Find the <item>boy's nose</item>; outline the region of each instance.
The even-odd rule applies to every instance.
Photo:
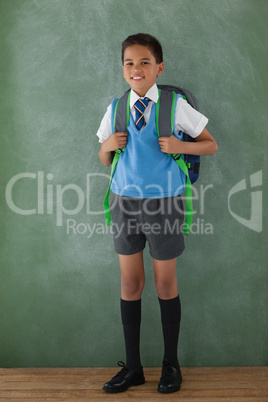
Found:
[[[133,72],[140,72],[141,71],[141,67],[139,66],[133,66]]]

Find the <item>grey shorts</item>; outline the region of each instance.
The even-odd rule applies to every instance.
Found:
[[[149,251],[152,257],[159,260],[168,260],[179,256],[183,251],[185,247],[184,245],[183,226],[184,221],[183,204],[180,196],[157,199],[143,199],[121,196],[115,194],[111,206],[112,226],[115,250],[118,254],[127,255],[138,253],[144,249],[147,241],[149,245]]]

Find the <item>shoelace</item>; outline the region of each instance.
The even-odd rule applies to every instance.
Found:
[[[124,379],[125,375],[129,372],[129,370],[126,366],[124,362],[120,361],[118,361],[117,364],[120,368],[121,367],[123,368],[112,378],[113,380],[116,379],[122,379],[120,378]]]
[[[165,378],[166,377],[170,377],[170,376],[175,379],[177,378],[174,376],[174,372],[173,371],[172,366],[168,365],[165,365],[163,369],[163,375],[161,376],[161,380]]]

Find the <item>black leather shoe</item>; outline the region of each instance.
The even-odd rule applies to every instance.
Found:
[[[162,374],[160,380],[157,390],[162,393],[172,393],[180,390],[180,386],[182,381],[182,377],[181,373],[180,368],[176,368],[171,365],[166,359],[164,359],[163,364],[162,370]]]
[[[143,370],[142,366],[139,372],[138,372],[131,369],[125,366],[126,365],[122,361],[118,361],[118,366],[123,367],[110,381],[104,384],[103,388],[106,392],[113,393],[117,393],[127,391],[128,387],[133,385],[135,386],[140,385],[145,383],[144,372],[143,374]]]

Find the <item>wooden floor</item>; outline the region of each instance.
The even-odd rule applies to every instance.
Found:
[[[119,394],[108,394],[102,390],[103,384],[118,372],[118,368],[0,368],[0,402],[25,401],[29,402],[38,401],[70,401],[74,402],[81,401],[137,401],[141,402],[152,401],[171,401],[175,400],[193,402],[211,402],[218,401],[249,402],[268,401],[268,367],[210,368],[182,368],[183,382],[180,391],[174,394],[164,395],[157,392],[157,389],[161,368],[144,368],[146,380],[144,385],[129,388],[126,392]]]

